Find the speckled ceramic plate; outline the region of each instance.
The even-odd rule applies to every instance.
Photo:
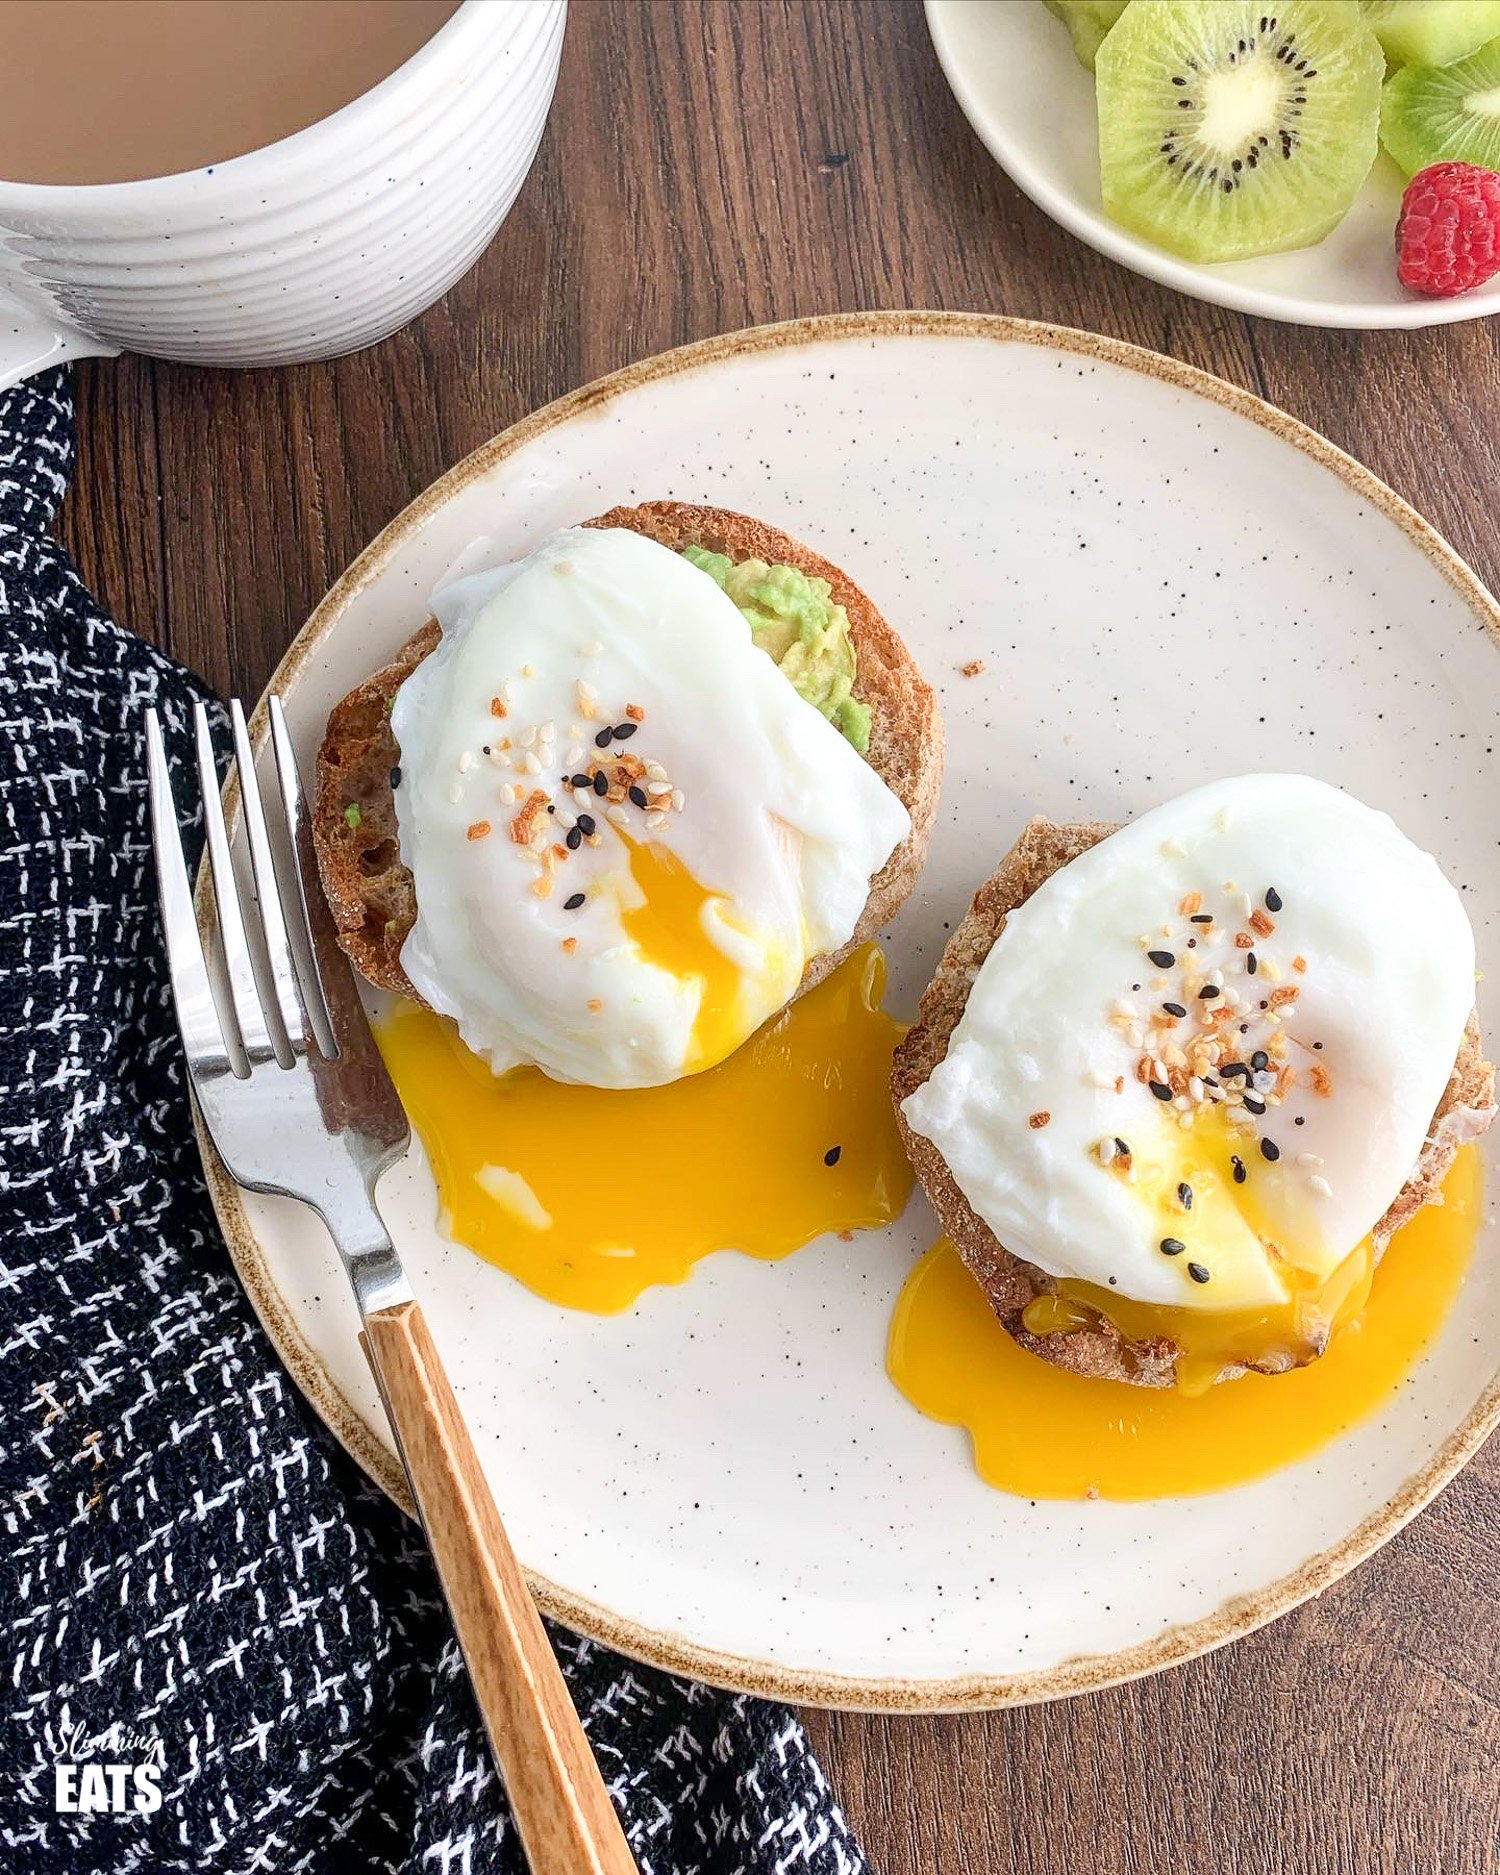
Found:
[[[459,465],[390,526],[324,600],[277,673],[304,757],[310,757],[330,705],[422,622],[428,589],[476,535],[519,554],[560,524],[651,495],[724,503],[790,528],[846,566],[888,612],[944,696],[950,753],[941,815],[924,879],[888,936],[894,1007],[909,1011],[971,889],[1029,814],[1118,820],[1227,767],[1305,768],[1393,812],[1465,888],[1486,967],[1500,965],[1500,858],[1487,814],[1500,720],[1497,608],[1458,561],[1388,490],[1321,440],[1250,397],[1165,359],[1091,336],[979,316],[868,314],[730,335],[639,365],[539,412]],[[547,1610],[631,1654],[752,1691],[877,1708],[952,1709],[1050,1697],[1153,1670],[1243,1633],[1333,1580],[1399,1527],[1473,1451],[1500,1410],[1500,1266],[1487,1243],[1437,1349],[1383,1412],[1319,1458],[1223,1496],[1147,1503],[1031,1503],[988,1490],[972,1471],[965,1436],[918,1416],[882,1371],[887,1320],[905,1273],[937,1233],[920,1197],[894,1229],[816,1244],[776,1265],[723,1253],[620,1318],[566,1313],[438,1235],[430,1171],[417,1150],[383,1184],[382,1205],[449,1364],[511,1531]],[[243,1277],[292,1373],[341,1439],[393,1496],[403,1494],[344,1282],[320,1225],[292,1204],[239,1193],[216,1177],[216,1203]],[[1212,735],[1194,725],[1193,684],[1222,658],[1235,680],[1215,685]]]
[[[1403,289],[1395,273],[1394,232],[1406,178],[1383,150],[1345,219],[1324,241],[1299,250],[1214,266],[1186,261],[1121,226],[1104,213],[1100,192],[1097,120],[1093,79],[1074,56],[1067,31],[1037,0],[925,0],[928,27],[949,84],[971,125],[1002,168],[1053,219],[1103,254],[1156,281],[1212,303],[1288,322],[1354,329],[1420,327],[1500,313],[1500,278],[1453,299],[1426,298]]]

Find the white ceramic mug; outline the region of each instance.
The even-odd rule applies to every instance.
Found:
[[[215,365],[275,365],[345,354],[394,332],[443,294],[476,260],[509,210],[533,160],[554,92],[567,0],[465,0],[451,18],[398,71],[330,117],[260,150],[193,171],[147,180],[85,186],[0,183],[0,388],[69,358],[131,351]]]

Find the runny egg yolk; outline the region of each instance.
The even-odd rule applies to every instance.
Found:
[[[1010,1338],[951,1244],[944,1238],[917,1263],[899,1296],[888,1340],[888,1370],[897,1387],[928,1417],[968,1429],[979,1474],[994,1487],[1037,1499],[1100,1497],[1122,1500],[1196,1494],[1242,1484],[1313,1453],[1376,1409],[1391,1394],[1438,1330],[1464,1278],[1482,1213],[1482,1167],[1477,1147],[1462,1148],[1444,1185],[1442,1205],[1425,1207],[1393,1237],[1373,1275],[1368,1244],[1348,1260],[1358,1270],[1337,1313],[1325,1353],[1308,1365],[1277,1375],[1249,1373],[1197,1393],[1081,1377],[1037,1358]],[[1131,1333],[1124,1303],[1111,1294],[1098,1304]],[[1367,1290],[1362,1309],[1352,1300]]]
[[[1187,1393],[1212,1386],[1224,1366],[1272,1361],[1292,1365],[1316,1355],[1340,1326],[1358,1314],[1369,1294],[1374,1261],[1368,1241],[1337,1259],[1319,1235],[1312,1206],[1302,1207],[1297,1242],[1279,1243],[1259,1197],[1272,1170],[1216,1108],[1200,1112],[1191,1129],[1165,1128],[1160,1148],[1134,1152],[1128,1174],[1154,1218],[1159,1255],[1171,1255],[1194,1302],[1211,1300],[1212,1306],[1166,1307],[1134,1301],[1106,1287],[1068,1278],[1027,1306],[1023,1319],[1030,1332],[1042,1335],[1089,1327],[1103,1314],[1131,1341],[1167,1338],[1178,1346],[1177,1387]]]
[[[777,957],[769,958],[759,978],[748,979],[738,963],[714,941],[705,925],[710,917],[733,930],[727,900],[699,884],[680,857],[663,843],[639,843],[619,834],[628,851],[630,880],[637,902],[621,905],[621,925],[643,959],[683,982],[698,981],[702,992],[684,1071],[691,1075],[725,1060],[756,1024],[756,1018],[781,1006],[796,982],[783,984]]]
[[[462,1045],[449,1021],[406,1006],[376,1026],[382,1053],[435,1171],[446,1232],[551,1301],[604,1314],[629,1308],[651,1284],[680,1282],[704,1254],[730,1248],[770,1261],[825,1233],[886,1224],[903,1210],[913,1185],[887,1090],[892,1054],[904,1028],[880,1009],[885,976],[884,958],[874,944],[864,946],[715,1067],[665,1086],[609,1091],[556,1082],[528,1067],[498,1078]],[[706,1006],[723,996],[723,980],[715,975]]]

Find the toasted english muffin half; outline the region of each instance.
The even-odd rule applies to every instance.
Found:
[[[919,1017],[895,1053],[891,1083],[901,1134],[912,1165],[949,1238],[984,1289],[1003,1326],[1020,1345],[1056,1365],[1082,1375],[1157,1387],[1172,1386],[1181,1349],[1170,1339],[1129,1340],[1101,1314],[1089,1326],[1039,1335],[1025,1328],[1022,1312],[1037,1296],[1057,1291],[1056,1279],[1007,1250],[969,1204],[934,1143],[911,1130],[899,1108],[944,1059],[979,969],[1003,930],[1009,913],[1025,902],[1047,878],[1118,829],[1110,823],[1059,824],[1040,818],[1031,820],[993,874],[979,887],[963,920],[956,927],[921,1002]],[[1495,1067],[1485,1059],[1477,1015],[1471,1012],[1454,1067],[1415,1169],[1371,1234],[1378,1258],[1394,1232],[1425,1204],[1442,1202],[1442,1185],[1460,1146],[1482,1129],[1494,1107]],[[1247,1370],[1238,1365],[1224,1367],[1217,1379],[1232,1379]],[[1256,1363],[1262,1372],[1284,1371],[1284,1366]]]
[[[810,960],[796,994],[811,988],[894,917],[920,872],[936,811],[943,761],[943,728],[937,698],[901,640],[869,598],[841,570],[787,534],[758,520],[723,509],[663,501],[612,509],[583,526],[630,529],[676,551],[692,545],[740,562],[756,559],[828,581],[830,597],[847,612],[857,667],[851,694],[872,711],[867,760],[908,811],[912,829],[872,880],[863,914],[846,946]],[[417,916],[413,877],[402,859],[392,780],[401,756],[391,726],[391,708],[402,683],[441,640],[439,624],[429,619],[385,666],[351,690],[332,710],[317,759],[312,832],[324,888],[344,950],[369,982],[421,1003],[401,964],[401,950]]]

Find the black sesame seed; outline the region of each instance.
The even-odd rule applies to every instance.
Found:
[[[1193,1203],[1193,1193],[1191,1185],[1186,1182],[1180,1182],[1177,1189],[1178,1200],[1184,1210],[1191,1210]]]
[[[838,1164],[841,1154],[841,1146],[836,1145],[827,1150],[824,1155],[824,1164],[830,1168]]]
[[[564,901],[564,909],[572,911],[578,909],[585,903],[585,893],[577,892]]]
[[[1173,1098],[1171,1087],[1165,1084],[1153,1081],[1149,1083],[1150,1091],[1160,1101],[1169,1101]]]
[[[1162,1008],[1168,1014],[1177,1018],[1182,1018],[1186,1016],[1187,1012],[1185,1007],[1177,1002],[1163,1002]]]
[[[1150,961],[1160,969],[1167,969],[1172,967],[1176,960],[1174,954],[1165,950],[1150,950],[1147,954]]]
[[[1265,1050],[1257,1050],[1252,1054],[1250,1065],[1257,1073],[1266,1070],[1269,1065],[1269,1056]]]
[[[595,746],[602,749],[608,747],[614,732],[611,727],[606,727],[595,734],[594,739]]]
[[[637,785],[632,785],[628,791],[628,797],[632,804],[643,809],[648,805],[648,798],[644,789]]]
[[[1205,1284],[1210,1281],[1210,1273],[1207,1267],[1197,1262],[1190,1262],[1187,1266],[1190,1276],[1196,1283]]]
[[[602,797],[608,793],[609,783],[606,774],[601,770],[595,774],[593,781],[593,789],[595,794]]]
[[[573,828],[569,829],[565,836],[565,843],[568,849],[575,850],[581,845],[584,836],[580,828],[576,824]]]
[[[1305,1116],[1298,1115],[1294,1117],[1293,1125],[1300,1127],[1305,1125]]]
[[[402,776],[402,770],[399,764],[392,767],[390,774],[390,786],[393,791],[399,788]]]
[[[588,789],[592,784],[591,777],[587,772],[573,774],[569,779],[570,785],[575,789]]]
[[[1130,1149],[1127,1142],[1123,1138],[1116,1137],[1114,1141],[1115,1146],[1119,1155],[1128,1157],[1130,1156]]]
[[[1241,1184],[1245,1182],[1247,1175],[1246,1168],[1241,1158],[1237,1155],[1232,1155],[1231,1160],[1234,1183]]]
[[[1248,975],[1256,975],[1258,968],[1258,962],[1255,953],[1252,951],[1247,954],[1246,961],[1246,970]]]
[[[1211,924],[1213,921],[1213,914],[1200,913],[1192,915],[1190,922],[1197,924]]]
[[[1237,1061],[1221,1065],[1219,1072],[1222,1078],[1249,1077],[1249,1070],[1245,1064]]]
[[[626,741],[636,733],[637,724],[632,721],[627,721],[616,725],[612,732],[614,738],[618,741]]]
[[[1220,987],[1212,984],[1205,984],[1199,991],[1199,1000],[1211,1000],[1217,998],[1221,993]]]
[[[583,836],[590,837],[596,832],[596,823],[593,817],[585,812],[578,816],[577,825]]]
[[[1260,1148],[1263,1156],[1267,1161],[1276,1162],[1280,1157],[1280,1149],[1270,1138],[1263,1138],[1260,1143]]]
[[[1170,1237],[1161,1240],[1159,1247],[1163,1255],[1176,1256],[1182,1254],[1187,1246],[1180,1240]]]
[[[1256,1117],[1262,1116],[1266,1111],[1266,1103],[1247,1092],[1243,1098],[1243,1104],[1246,1110]]]
[[[1268,911],[1275,913],[1280,912],[1283,907],[1283,901],[1280,895],[1273,887],[1265,892],[1265,905]]]

